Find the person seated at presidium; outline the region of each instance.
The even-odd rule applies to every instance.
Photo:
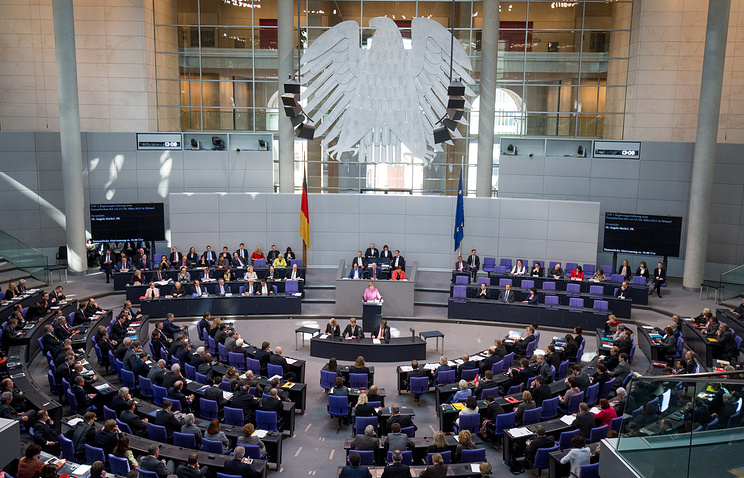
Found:
[[[253,266],[249,266],[247,269],[246,273],[244,275],[243,280],[248,281],[252,279],[255,281],[259,280],[258,279],[257,275],[253,268]]]
[[[278,268],[285,268],[287,267],[287,263],[282,254],[280,253],[272,263],[273,267]]]
[[[533,305],[537,305],[538,303],[537,289],[535,287],[531,287],[529,290],[529,296],[525,301],[524,299],[523,303]]]
[[[367,289],[365,289],[363,297],[363,302],[376,301],[382,301],[381,295],[378,289],[375,288],[375,284],[372,282],[370,282]]]
[[[171,292],[171,295],[176,298],[186,296],[187,292],[184,286],[183,286],[181,282],[175,282],[173,288]]]
[[[606,279],[603,269],[600,268],[596,270],[594,274],[590,280],[594,282],[604,282]]]
[[[331,318],[328,323],[325,330],[325,334],[329,335],[333,337],[342,335],[341,334],[340,327],[337,322],[335,318]]]
[[[572,280],[576,280],[580,281],[584,279],[584,275],[582,266],[578,265],[577,266],[571,273],[570,276],[571,281]]]
[[[391,336],[390,328],[387,324],[387,319],[382,319],[379,325],[375,326],[372,337],[377,339],[389,341]]]
[[[405,272],[402,270],[402,266],[397,266],[395,270],[392,272],[391,276],[391,280],[406,280]]]
[[[518,260],[516,265],[512,267],[511,272],[512,275],[525,275],[526,273],[526,269],[524,265],[522,260]]]
[[[511,284],[507,283],[504,288],[499,295],[498,300],[505,303],[511,303],[515,301],[515,293],[511,289]]]
[[[540,262],[536,261],[533,266],[532,270],[531,271],[531,276],[536,277],[542,277],[544,273],[543,267],[542,266]]]
[[[363,269],[360,268],[357,262],[354,262],[351,270],[348,277],[350,279],[363,279],[364,277],[364,273]]]
[[[491,297],[490,291],[487,288],[486,282],[482,282],[479,289],[477,297],[481,299],[490,299]]]

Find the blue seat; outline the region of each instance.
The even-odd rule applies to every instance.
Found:
[[[173,432],[173,444],[176,446],[197,450],[196,438],[194,434],[190,433]]]
[[[442,457],[444,464],[451,464],[451,451],[447,451],[443,452],[439,452]],[[428,453],[427,456],[427,465],[431,465],[433,464],[432,459],[434,453]]]
[[[148,378],[140,376],[139,381],[140,388],[139,389],[141,397],[146,398],[152,400],[154,395],[153,394],[153,386],[152,381]]]
[[[115,411],[105,405],[103,405],[103,415],[105,420],[113,419],[117,419],[117,415]]]
[[[545,281],[542,286],[543,290],[556,290],[556,282],[552,281]]]
[[[119,427],[120,431],[131,434],[132,432],[130,426],[126,423],[122,422],[120,419],[116,418],[115,420],[116,422]]]
[[[463,275],[457,275],[455,278],[455,284],[468,284],[469,282],[469,276]],[[462,288],[463,291],[466,288]]]
[[[48,370],[47,374],[48,382],[50,389],[51,394],[58,394],[59,392],[59,387],[56,382],[54,375],[54,373],[52,370]]]
[[[99,365],[103,367],[108,367],[108,361],[104,358],[101,350],[99,346],[94,341],[93,346]]]
[[[210,453],[220,454],[224,454],[224,447],[222,441],[209,440],[205,438],[202,441],[202,447],[203,451]]]
[[[149,439],[155,441],[163,443],[167,443],[167,432],[165,427],[160,425],[156,425],[152,423],[148,423],[147,426]]]
[[[541,416],[542,420],[546,420],[554,418],[557,416],[559,405],[559,397],[555,397],[553,398],[544,400],[542,403],[542,409]]]
[[[188,364],[184,364],[185,375],[187,379],[194,381],[196,380],[196,376],[195,375],[196,371],[195,367],[187,363]]]
[[[512,285],[512,279],[502,278],[500,279],[499,280],[499,287],[505,287],[508,283],[508,285]]]
[[[410,438],[415,438],[415,426],[409,426],[411,427],[407,427],[401,428],[401,433],[407,434],[406,435]]]
[[[135,376],[133,372],[122,368],[121,372],[121,376],[122,386],[129,388],[133,394],[137,387]]]
[[[502,373],[504,369],[504,361],[503,359],[493,364],[491,370],[492,372],[495,376]]]
[[[594,299],[593,308],[605,311],[605,312],[609,309],[608,301],[604,300],[597,300],[599,299],[595,300]]]
[[[178,400],[172,400],[172,406],[171,411],[174,412],[178,412],[182,411],[181,404],[182,403]]]
[[[267,364],[267,373],[268,377],[279,376],[279,377],[283,377],[284,375],[284,371],[282,366],[273,364]]]
[[[365,429],[368,425],[373,425],[376,434],[378,433],[379,427],[379,421],[377,416],[368,417],[356,416],[354,426],[355,434],[360,435],[364,435]]]
[[[142,469],[138,467],[137,469],[140,478],[159,478],[157,473],[152,471],[147,471]]]
[[[375,463],[374,454],[374,450],[349,450],[349,454],[355,451],[360,455],[361,461],[361,465],[366,466],[373,466]],[[347,464],[348,462],[348,454],[347,456]]]
[[[170,358],[171,362],[171,365],[176,364],[181,365],[181,363],[180,359],[175,356],[171,356]]]
[[[681,335],[677,338],[676,345],[675,354],[666,355],[664,359],[681,358],[682,356],[685,342],[682,336]]]
[[[634,342],[628,355],[628,363],[632,364],[636,349],[636,345]]]
[[[518,384],[510,387],[507,392],[507,396],[508,395],[516,394],[522,391],[522,384]]]
[[[221,344],[222,343],[217,343],[218,352],[219,358],[220,361],[224,363],[228,362],[228,351],[225,345]]]
[[[275,411],[271,411],[255,410],[257,429],[265,430],[270,431],[277,431],[277,414]]]
[[[409,381],[409,389],[410,393],[414,394],[416,399],[421,395],[429,392],[429,377],[411,377]]]
[[[363,373],[349,373],[349,383],[351,388],[366,388],[368,385],[368,375]]]
[[[575,436],[579,435],[580,430],[576,429],[577,430],[573,430],[561,432],[558,445],[559,449],[563,450],[571,448],[571,439]]]
[[[195,381],[201,384],[208,385],[208,379],[206,375],[198,372],[196,372],[195,375]]]
[[[290,279],[285,281],[285,294],[295,294],[299,292],[299,289],[298,282],[299,281]]]
[[[59,434],[61,450],[64,458],[69,461],[75,461],[75,456],[74,445],[72,441],[64,436],[65,435],[61,433]]]
[[[100,461],[105,464],[106,462],[106,457],[104,451],[100,448],[94,447],[88,444],[84,444],[86,464],[91,465],[96,461]]]
[[[599,398],[605,398],[609,396],[611,394],[613,386],[614,380],[608,380],[608,381],[604,383],[604,384],[600,390],[598,397]]]
[[[328,395],[328,414],[339,419],[339,430],[341,426],[342,420],[349,416],[349,404],[347,396],[340,396]]]
[[[599,471],[599,462],[594,464],[582,465],[580,469],[580,473],[578,478],[600,478]]]
[[[604,287],[600,285],[590,285],[589,289],[589,293],[593,295],[604,295]]]
[[[456,370],[445,370],[439,372],[437,376],[437,385],[444,385],[456,382],[455,381]]]
[[[69,405],[71,414],[79,413],[79,410],[78,403],[74,395],[70,389],[69,389],[65,391],[65,397]]]
[[[335,384],[335,380],[337,373],[325,370],[320,370],[320,384],[323,389],[327,391],[333,388]]]
[[[492,387],[494,388],[483,389],[479,398],[482,400],[485,399],[488,395],[492,395],[495,398],[499,396],[499,387]]]
[[[246,366],[246,370],[252,370],[256,375],[260,375],[261,373],[261,368],[260,363],[259,361],[255,359],[247,358],[245,368]]]
[[[474,434],[478,432],[480,427],[480,414],[476,413],[472,414],[466,415],[461,415],[458,420],[459,424],[455,426],[455,430],[458,434],[462,430],[467,430]]]
[[[167,396],[167,389],[163,387],[152,384],[153,394],[153,403],[158,406],[163,407],[163,401]]]
[[[576,394],[572,394],[569,398],[567,406],[567,410],[569,414],[575,413],[579,413],[579,404],[584,401],[584,392],[580,392]]]
[[[580,293],[580,284],[572,283],[568,283],[566,289],[567,292],[572,293]]]
[[[461,375],[461,379],[469,382],[474,380],[477,375],[478,375],[479,371],[477,368],[473,368],[475,369],[466,369],[462,371]]]
[[[242,427],[245,422],[244,415],[244,411],[241,409],[228,407],[224,407],[224,417],[226,425],[237,426]]]
[[[245,451],[245,457],[253,459],[261,459],[261,454],[260,447],[257,445],[241,445],[244,447]]]
[[[479,448],[475,449],[462,449],[461,454],[460,463],[480,463],[486,461],[486,452],[485,448]]]
[[[126,477],[130,470],[130,466],[129,462],[127,458],[121,458],[110,454],[108,455],[109,463],[109,467],[112,473],[124,477]]]
[[[556,380],[561,380],[565,378],[566,378],[569,365],[569,361],[565,360],[560,363],[558,370],[556,374]]]
[[[530,410],[524,410],[522,421],[522,425],[525,426],[533,424],[541,421],[542,407],[538,407]]]
[[[616,431],[620,433],[622,422],[623,417],[618,417],[613,419],[612,418],[610,425],[610,430],[612,430]]]
[[[538,469],[538,476],[540,475],[542,470],[549,468],[549,453],[560,450],[559,446],[555,446],[548,448],[538,448],[535,455],[535,460],[533,466]]]
[[[201,418],[206,420],[210,420],[219,419],[219,412],[217,402],[213,400],[206,399],[202,397],[199,399],[200,413]]]
[[[582,400],[585,402],[591,407],[597,403],[598,399],[599,392],[599,388],[600,384],[597,383],[592,385],[587,388],[585,400]]]
[[[741,416],[741,412],[739,411],[730,417],[727,424],[727,428],[733,428],[738,426],[740,421]]]
[[[515,412],[506,413],[497,415],[495,423],[493,432],[494,436],[499,437],[503,437],[504,430],[509,429],[514,427],[515,421]]]
[[[590,432],[589,443],[596,443],[607,437],[607,434],[609,429],[608,425],[592,428]]]
[[[412,451],[410,450],[405,450],[407,451],[402,451],[402,464],[408,465],[412,465],[413,460],[412,459]],[[387,456],[387,463],[392,463],[392,457],[393,451],[388,451]]]
[[[207,343],[209,348],[212,355],[218,355],[218,352],[217,345],[213,337],[208,334],[207,339]]]
[[[225,381],[221,381],[218,386],[221,390],[229,392],[232,392],[232,383],[230,382]]]

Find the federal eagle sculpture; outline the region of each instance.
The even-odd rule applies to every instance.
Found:
[[[316,136],[323,136],[322,143],[330,156],[337,160],[343,152],[358,153],[359,162],[392,162],[401,160],[401,143],[410,150],[412,155],[428,164],[442,147],[434,143],[433,130],[447,111],[447,88],[450,82],[450,52],[452,35],[439,22],[423,17],[413,18],[411,25],[411,49],[405,49],[401,33],[394,21],[386,17],[377,17],[369,20],[369,26],[376,30],[368,49],[360,48],[360,26],[354,21],[345,21],[332,27],[312,43],[301,58],[301,84],[306,87],[301,96],[306,114],[316,123]],[[472,69],[467,53],[455,39],[452,60],[453,78],[458,76],[465,85],[474,83],[468,72]],[[452,136],[460,137],[455,129]],[[467,87],[466,94],[473,94]]]

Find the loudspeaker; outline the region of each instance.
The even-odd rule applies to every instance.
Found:
[[[450,132],[446,127],[440,127],[434,129],[434,138],[435,144],[439,144],[448,141],[452,139]]]
[[[301,116],[302,108],[299,106],[292,107],[290,106],[286,106],[284,107],[285,115],[291,118],[295,118]]]
[[[285,93],[291,94],[295,94],[300,95],[300,84],[298,80],[292,77],[288,81],[284,83],[284,89]]]
[[[450,109],[464,109],[465,103],[465,98],[462,96],[457,96],[455,97],[450,97],[448,103],[447,108]]]
[[[299,106],[299,95],[297,94],[291,94],[287,93],[282,95],[281,96],[282,103],[286,106],[294,107]]]
[[[464,113],[464,109],[460,108],[448,108],[447,111],[447,116],[454,121],[458,121],[462,118]]]
[[[447,117],[445,117],[442,121],[442,123],[448,130],[453,131],[455,130],[457,126],[457,122]]]
[[[296,127],[304,122],[306,118],[303,114],[297,114],[296,116],[292,116],[289,118],[294,129],[295,126]]]
[[[461,79],[456,79],[451,82],[448,88],[448,96],[452,97],[453,96],[463,96],[464,98],[465,92],[465,85],[459,80]]]
[[[314,138],[315,127],[311,125],[303,123],[299,125],[295,131],[296,136],[300,138],[311,140]]]

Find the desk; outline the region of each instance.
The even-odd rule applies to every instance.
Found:
[[[419,336],[426,340],[430,338],[436,338],[436,348],[435,350],[439,351],[439,339],[441,336],[442,342],[441,352],[443,355],[444,345],[444,339],[445,335],[440,331],[426,331],[421,333],[420,331]]]
[[[337,272],[335,283],[335,315],[360,317],[362,313],[362,298],[365,290],[372,281],[384,300],[383,311],[383,317],[414,317],[414,292],[418,263],[409,261],[406,265],[406,281],[372,280],[364,279],[360,280],[348,279],[348,270],[345,265],[345,261],[341,259]]]
[[[5,322],[13,313],[15,304],[19,303],[23,309],[30,306],[37,302],[41,294],[39,291],[32,293],[25,293],[19,300],[2,301],[0,307],[0,322]]]
[[[463,320],[471,319],[526,324],[533,324],[572,329],[576,326],[581,326],[584,330],[604,327],[610,312],[586,308],[572,308],[564,306],[529,305],[520,303],[507,304],[494,300],[448,298],[448,318]]]
[[[113,272],[114,290],[125,290],[131,279],[134,273],[134,268],[126,272]],[[143,270],[142,274],[146,284],[155,279],[157,273],[157,269],[144,271]],[[192,279],[196,279],[203,280],[204,275],[202,269],[195,268],[187,269]],[[164,271],[166,279],[177,280],[180,269],[169,269]],[[209,272],[210,278],[216,279],[224,275],[223,269],[211,268]],[[263,279],[268,271],[268,267],[257,268],[253,268],[259,280]],[[232,271],[236,277],[242,278],[247,270],[247,268],[233,268]],[[290,269],[275,269],[275,276],[279,279],[283,279],[286,273]],[[303,279],[305,276],[305,269],[300,266],[299,270]]]
[[[548,453],[549,469],[549,478],[558,478],[568,476],[570,471],[570,467],[569,463],[561,464],[560,460],[567,455],[570,450],[560,450]],[[597,463],[596,448],[600,443],[591,443],[586,445],[586,446],[590,448],[592,456],[590,463]]]
[[[540,425],[544,427],[547,436],[551,436],[555,438],[557,444],[561,433],[572,429],[572,426],[565,423],[559,418],[543,421],[535,424],[524,426],[534,434],[536,425]],[[517,443],[523,443],[532,437],[513,437],[511,430],[505,430],[502,449],[503,459],[505,463],[510,463],[510,458],[514,455]],[[522,456],[524,448],[518,456]]]
[[[145,296],[146,291],[149,287],[148,283],[141,285],[126,285],[126,298],[135,304],[140,303],[141,297]],[[237,295],[241,287],[249,285],[247,281],[238,280],[224,283]],[[170,294],[173,288],[173,283],[162,284],[160,283],[155,283],[155,287],[160,291],[160,296],[163,297]],[[278,293],[283,294],[285,291],[285,281],[278,280],[268,282],[268,286],[276,286]],[[215,281],[202,282],[201,287],[207,290],[211,296],[218,284]],[[193,290],[193,280],[182,284],[189,296]],[[298,293],[304,294],[304,281],[298,281]]]
[[[705,280],[701,283],[700,294],[700,300],[702,300],[703,288],[705,288],[706,294],[705,298],[708,299],[710,289],[713,288],[715,293],[714,294],[714,301],[717,305],[719,302],[719,290],[723,287],[721,281],[709,281]]]
[[[382,407],[379,415],[378,416],[379,422],[379,426],[380,436],[385,435],[389,432],[387,425],[387,421],[391,415],[390,407]],[[413,408],[406,406],[400,406],[400,415],[410,416],[412,420],[415,416],[415,412]]]
[[[366,389],[353,388],[349,388],[348,390],[349,404],[351,408],[357,405],[359,395],[362,393],[366,393]],[[383,388],[378,388],[378,394],[380,397],[381,407],[385,407],[386,390]]]
[[[662,344],[655,342],[651,334],[661,335],[662,337],[665,333],[663,330],[657,327],[645,326],[637,326],[637,333],[635,336],[637,346],[644,354],[649,359],[650,365],[649,369],[651,369],[650,374],[659,375],[663,367],[657,367],[654,365],[654,361],[666,364],[667,362],[665,357],[668,353]],[[653,369],[659,368],[658,373],[654,373]]]
[[[64,465],[57,470],[57,476],[61,476],[63,474],[83,478],[89,476],[91,467],[89,465],[79,464],[66,459]],[[46,452],[42,451],[39,460],[45,463],[52,458],[59,458]]]
[[[480,478],[480,471],[473,471],[471,464],[451,464],[447,466],[447,477],[470,478]],[[371,474],[372,478],[380,478],[387,467],[381,466],[372,466],[368,468]],[[410,470],[412,477],[417,477],[421,475],[426,468],[426,466],[411,466]],[[343,468],[341,465],[336,471],[337,477],[339,476]],[[473,465],[480,466],[477,463]]]
[[[604,286],[604,296],[614,296],[616,288],[620,288],[621,283],[605,281],[606,282],[593,282],[589,280],[578,281],[574,281],[565,278],[561,279],[555,279],[551,277],[513,276],[510,274],[501,274],[492,272],[488,273],[492,283],[498,285],[500,278],[512,279],[513,287],[521,287],[521,280],[533,280],[536,288],[543,289],[543,283],[547,281],[556,282],[556,291],[566,291],[568,283],[580,284],[580,291],[588,294],[590,286],[595,285]],[[648,287],[645,285],[635,285],[629,283],[631,299],[633,304],[648,305]]]
[[[393,338],[388,342],[383,341],[375,345],[372,338],[356,339],[345,339],[331,338],[323,339],[317,336],[310,339],[311,350],[310,355],[314,357],[329,358],[334,357],[340,360],[353,361],[361,355],[369,362],[409,362],[414,359],[421,360],[426,360],[426,342],[419,337],[409,338]]]
[[[228,315],[263,315],[278,314],[301,315],[301,298],[294,296],[276,295],[267,297],[257,296],[209,296],[205,297],[162,298],[151,300],[141,300],[141,307],[142,313],[154,317],[164,317],[169,312],[179,317],[200,316],[205,312],[211,312],[213,316]]]
[[[689,319],[684,319],[682,329],[682,335],[687,346],[691,348],[700,358],[701,362],[709,369],[712,369],[714,358],[719,357],[723,349],[718,343],[709,341],[702,331],[694,326],[694,322]]]
[[[428,447],[433,444],[433,437],[415,437],[410,439],[413,443],[412,454],[413,463],[420,464],[425,464],[426,462]],[[380,437],[380,446],[375,450],[375,464],[383,465],[387,458],[387,436]],[[445,435],[446,444],[448,449],[451,453],[452,457],[454,457],[458,442],[453,435]],[[344,447],[347,457],[352,445],[353,438],[347,438],[344,443]],[[474,444],[477,448],[481,448],[483,442],[477,435],[473,434],[472,439]]]
[[[568,306],[571,298],[579,298],[583,299],[585,305],[593,305],[595,300],[607,301],[609,311],[617,317],[622,318],[631,318],[632,301],[629,299],[623,299],[617,298],[613,295],[605,295],[593,294],[586,292],[570,292],[563,290],[547,290],[539,289],[537,292],[540,304],[544,304],[545,296],[556,296],[559,300],[559,305]],[[527,300],[529,293],[529,289],[518,288],[514,287],[510,290],[515,294],[516,302]],[[467,298],[477,299],[480,288],[478,285],[473,284],[466,286]],[[499,286],[492,286],[486,287],[491,297],[496,299],[504,288]],[[453,297],[454,284],[450,286],[450,297]]]
[[[34,409],[39,410],[46,409],[54,422],[55,430],[60,431],[60,422],[62,415],[62,405],[54,400],[42,389],[37,385],[28,372],[25,358],[27,354],[26,350],[27,346],[13,346],[9,348],[7,359],[8,371],[10,376],[13,380],[16,387],[23,392],[26,398]]]
[[[302,346],[304,349],[305,343],[305,334],[310,334],[311,338],[316,335],[320,333],[321,329],[312,327],[303,326],[296,329],[295,330],[296,350],[298,350],[297,339],[297,333],[302,337]]]

